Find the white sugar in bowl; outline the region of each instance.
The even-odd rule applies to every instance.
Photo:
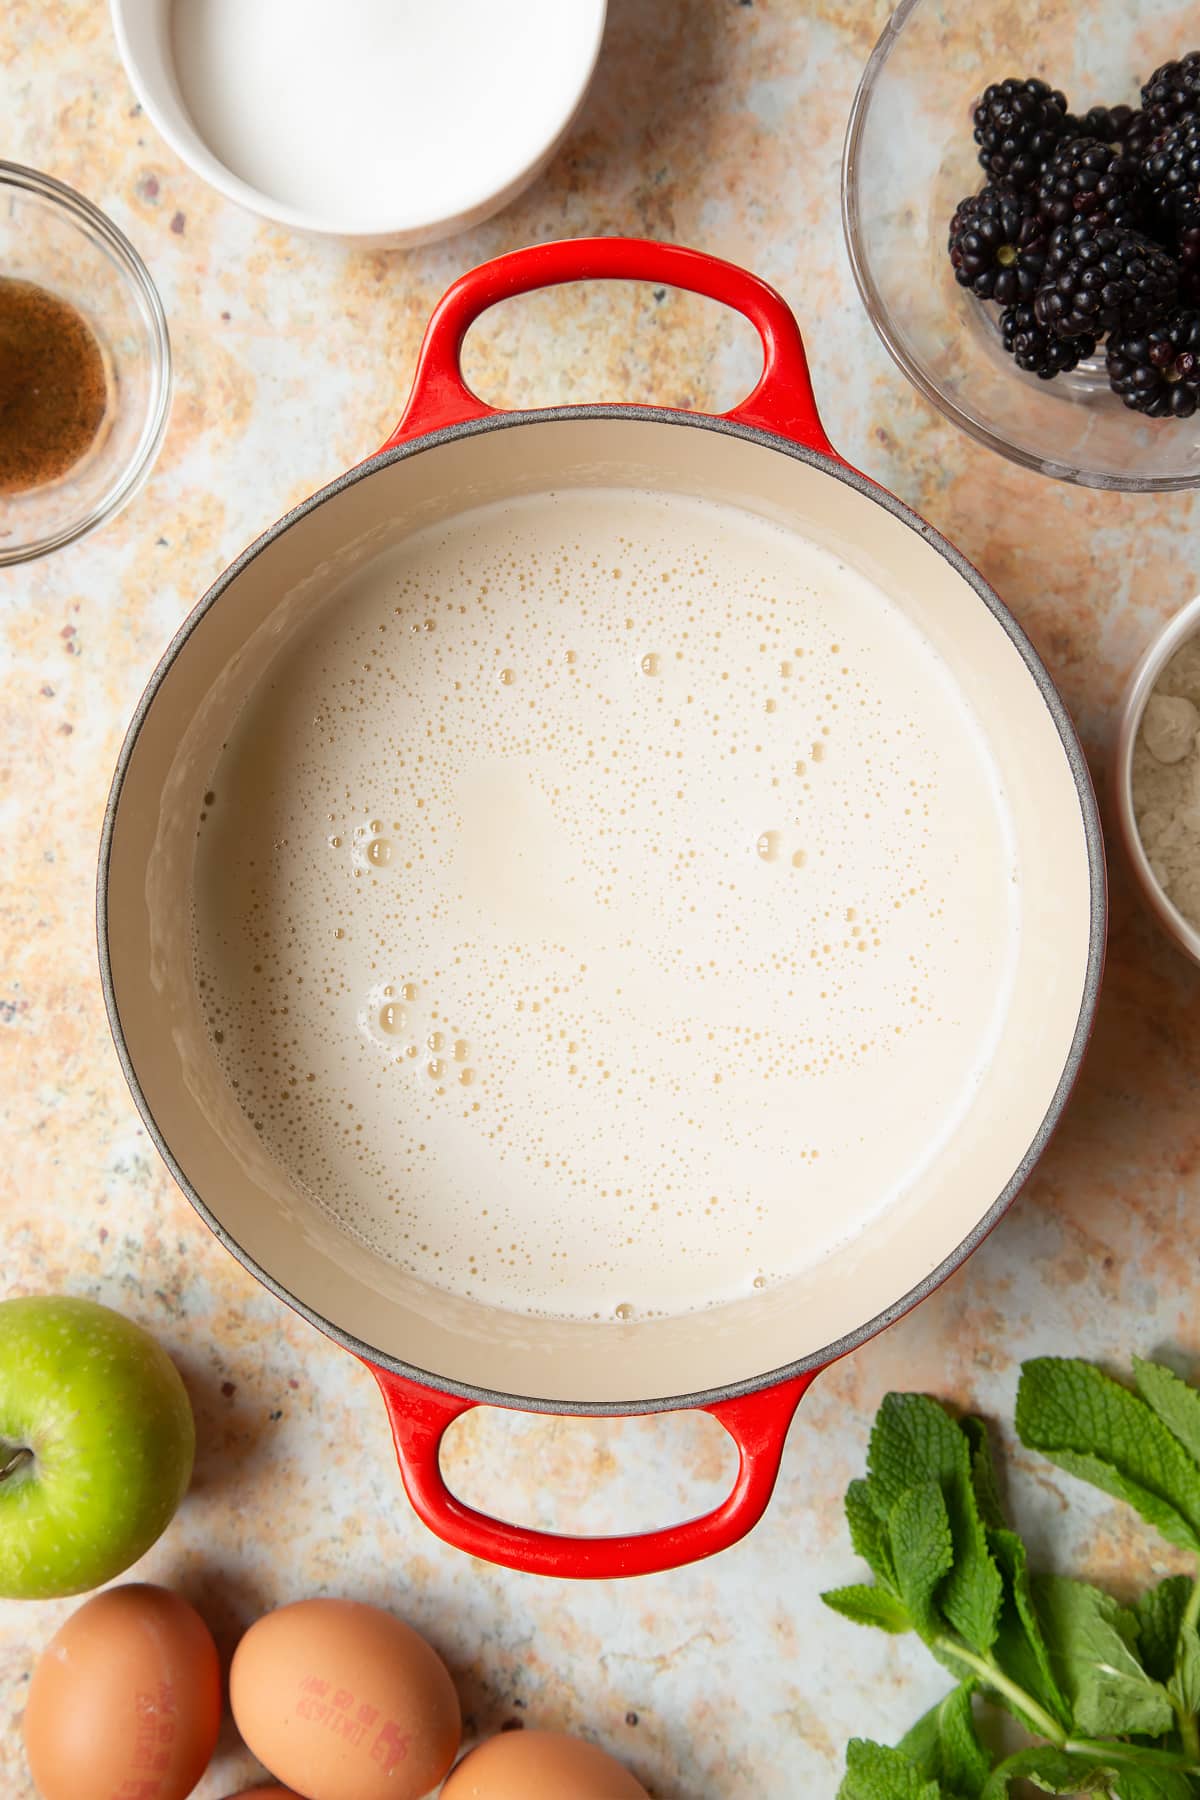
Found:
[[[224,196],[283,226],[369,245],[403,247],[434,241],[478,224],[516,197],[547,166],[579,111],[595,67],[605,23],[606,0],[283,0],[110,0],[118,47],[138,99],[162,137],[191,169]]]

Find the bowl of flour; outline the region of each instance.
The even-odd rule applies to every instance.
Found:
[[[1151,643],[1132,679],[1121,719],[1115,768],[1117,816],[1131,865],[1153,913],[1178,946],[1200,964],[1200,599],[1198,595],[1173,617]]]

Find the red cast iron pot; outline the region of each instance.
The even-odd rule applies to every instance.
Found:
[[[837,456],[821,428],[797,323],[779,294],[735,266],[679,246],[614,238],[549,243],[502,257],[461,277],[433,313],[401,423],[379,452],[282,518],[220,577],[177,633],[138,707],[122,750],[106,815],[99,868],[98,925],[103,984],[116,1048],[145,1124],[181,1187],[217,1236],[263,1283],[372,1369],[388,1407],[405,1487],[421,1519],[449,1544],[514,1569],[571,1577],[615,1577],[668,1569],[729,1547],[756,1523],[770,1499],[793,1411],[817,1372],[913,1307],[963,1261],[1001,1217],[1046,1145],[1078,1071],[1099,991],[1106,915],[1101,833],[1085,761],[1065,710],[1032,647],[989,585],[932,527]],[[243,676],[285,593],[308,581],[312,607],[327,598],[318,576],[372,532],[463,503],[596,481],[602,479],[712,497],[765,515],[857,562],[930,638],[960,683],[993,753],[1010,807],[1022,875],[1021,949],[995,1050],[972,1105],[903,1196],[862,1237],[770,1292],[675,1318],[593,1323],[526,1317],[465,1303],[376,1265],[308,1202],[263,1177],[195,1026],[189,941],[171,936],[187,913],[191,825],[213,766],[186,746],[221,730],[248,692]],[[459,352],[470,325],[494,302],[553,284],[606,277],[670,284],[728,304],[750,320],[763,342],[763,375],[745,402],[719,417],[616,404],[498,413],[469,390]],[[736,1442],[740,1466],[730,1495],[706,1516],[641,1535],[587,1540],[533,1531],[489,1517],[449,1493],[439,1467],[439,1447],[449,1424],[479,1403],[538,1412],[625,1415],[690,1407],[708,1410]]]

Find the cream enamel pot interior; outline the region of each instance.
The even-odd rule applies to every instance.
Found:
[[[999,1220],[1041,1153],[1078,1072],[1098,995],[1106,917],[1102,840],[1085,760],[1063,705],[1025,636],[984,580],[928,524],[836,456],[817,416],[798,327],[782,298],[751,275],[695,251],[631,239],[547,243],[479,267],[451,288],[431,319],[404,419],[381,451],[297,508],[247,550],[201,601],[171,644],[131,722],[112,789],[99,863],[98,918],[101,965],[115,1045],[146,1125],[180,1185],[221,1241],[272,1290],[371,1367],[387,1401],[406,1489],[423,1520],[450,1543],[513,1568],[570,1576],[615,1576],[669,1568],[729,1546],[758,1520],[771,1494],[793,1410],[816,1373],[928,1295]],[[281,1195],[278,1175],[251,1146],[195,1017],[189,944],[176,923],[188,917],[195,823],[217,748],[278,640],[285,608],[316,609],[356,559],[425,525],[490,501],[590,485],[721,500],[836,551],[905,609],[954,674],[995,759],[1011,811],[1021,878],[1021,930],[1008,1004],[973,1101],[914,1182],[875,1223],[804,1275],[743,1299],[673,1316],[591,1322],[535,1317],[445,1293],[373,1254],[295,1187]],[[458,357],[469,325],[495,301],[547,285],[590,278],[638,279],[700,292],[741,310],[763,339],[764,373],[747,401],[722,418],[611,404],[498,414],[465,387]],[[736,1441],[741,1461],[732,1494],[711,1514],[668,1529],[626,1538],[579,1539],[527,1531],[469,1509],[446,1490],[437,1463],[440,1438],[456,1416],[480,1403],[548,1413],[629,1414],[690,1407],[709,1409]]]

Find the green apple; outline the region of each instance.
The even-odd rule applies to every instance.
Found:
[[[0,1596],[21,1599],[50,1598],[89,1590],[117,1576],[143,1555],[167,1527],[189,1484],[195,1451],[195,1422],[183,1381],[165,1352],[144,1329],[107,1307],[78,1297],[16,1297],[0,1303]]]

